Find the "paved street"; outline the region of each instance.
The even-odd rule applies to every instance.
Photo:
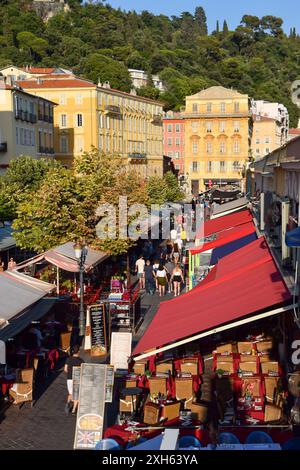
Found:
[[[63,362],[61,361],[56,372],[46,381],[42,387],[38,387],[38,392],[37,401],[32,409],[29,404],[25,404],[21,409],[10,406],[6,409],[0,411],[0,450],[71,450],[73,447],[76,417],[64,414],[64,409],[66,398],[66,377],[63,371]],[[145,316],[145,320],[134,338],[134,343],[136,343],[143,333],[153,317],[161,300],[158,295],[151,296],[144,294],[142,296],[142,312]],[[173,297],[168,295],[163,300]]]
[[[72,449],[73,443],[76,417],[64,414],[64,408],[66,397],[66,379],[61,365],[60,369],[49,378],[45,384],[44,390],[38,390],[39,396],[33,408],[29,404],[25,404],[19,411],[18,407],[11,406],[0,415],[0,449],[15,450],[27,449],[30,450],[57,450]]]

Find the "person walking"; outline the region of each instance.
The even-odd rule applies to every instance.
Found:
[[[176,265],[179,261],[180,256],[180,252],[178,244],[178,240],[177,239],[173,246],[173,254],[174,262]]]
[[[144,269],[145,277],[145,287],[147,294],[152,295],[154,295],[155,289],[155,274],[153,270],[153,267],[149,259],[148,261],[147,259],[146,264]]]
[[[156,274],[157,278],[157,282],[159,291],[159,296],[161,297],[165,295],[165,289],[168,281],[167,277],[167,273],[163,265],[161,264],[160,264]]]
[[[171,281],[172,280],[174,284],[174,295],[175,297],[180,295],[181,287],[181,283],[185,282],[184,281],[183,274],[181,269],[179,265],[176,265],[174,269],[173,269]]]
[[[79,357],[79,346],[75,345],[73,348],[73,352],[72,356],[68,357],[65,364],[64,371],[67,375],[67,381],[68,395],[67,402],[65,408],[65,412],[68,413],[72,410],[72,414],[76,414],[76,412],[78,405],[78,397],[73,398],[73,366],[80,366],[85,361]],[[73,401],[73,406],[72,404]]]
[[[140,289],[144,289],[145,287],[145,281],[144,274],[145,262],[143,256],[144,255],[141,255],[135,264],[135,271],[137,274],[139,281],[139,285]]]
[[[172,293],[173,289],[172,288],[172,283],[171,279],[173,271],[173,270],[175,266],[174,262],[172,260],[168,260],[165,265],[165,268],[167,272],[168,286],[168,293]]]
[[[158,290],[157,274],[158,269],[160,264],[158,260],[155,260],[153,265],[153,269],[155,277],[156,290]]]
[[[167,240],[166,245],[167,252],[166,253],[166,259],[167,261],[172,259],[173,246],[173,242],[171,240]]]

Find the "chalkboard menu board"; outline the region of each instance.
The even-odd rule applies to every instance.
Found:
[[[107,326],[106,317],[105,304],[98,304],[90,305],[88,308],[90,317],[91,337],[91,356],[99,356],[106,355],[108,346],[107,343]]]
[[[79,400],[74,445],[74,449],[89,450],[94,449],[98,441],[102,439],[106,392],[106,365],[98,364],[92,364],[82,363],[81,368]]]

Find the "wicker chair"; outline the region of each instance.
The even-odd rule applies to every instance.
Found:
[[[14,400],[14,405],[21,405],[26,402],[31,402],[31,406],[33,406],[33,393],[34,371],[32,367],[27,369],[17,369],[16,374],[16,382],[13,388],[9,389],[9,394]]]

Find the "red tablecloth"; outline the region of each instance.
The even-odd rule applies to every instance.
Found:
[[[236,435],[236,436],[242,444],[245,443],[247,438],[250,433],[258,429],[269,434],[275,443],[283,444],[285,442],[294,437],[293,433],[290,429],[264,427],[256,428],[255,426],[251,427],[239,427],[231,426],[229,427],[220,427],[219,432],[231,432]],[[135,439],[139,433],[139,435],[150,439],[160,434],[163,429],[142,431],[142,428],[134,433],[135,432],[126,431],[127,425],[115,425],[105,430],[104,434],[104,438],[114,438],[121,446],[125,446],[130,441]],[[187,435],[194,436],[200,440],[202,446],[207,446],[211,441],[209,431],[201,428],[192,429],[180,428],[180,437]],[[174,427],[179,426],[179,420],[177,419],[167,422],[164,426]]]
[[[1,379],[0,377],[0,381],[1,391],[4,396],[8,391],[11,387],[12,388],[15,381],[14,379],[5,379],[3,376]]]

